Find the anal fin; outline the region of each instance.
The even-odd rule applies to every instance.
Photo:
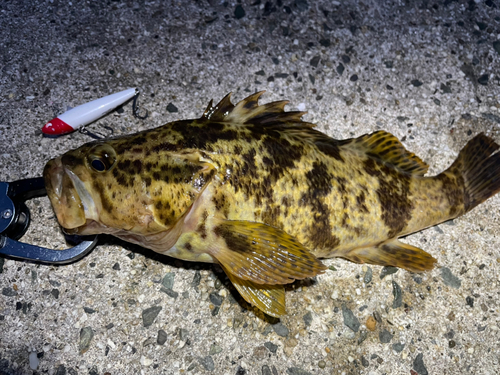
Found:
[[[347,259],[356,263],[365,263],[384,266],[392,266],[405,269],[412,272],[421,272],[433,269],[437,260],[425,251],[411,245],[403,243],[396,239],[394,239],[383,243],[375,247],[360,248],[352,250],[342,256]]]
[[[279,318],[281,316],[286,314],[285,303],[285,291],[283,285],[270,285],[256,284],[248,280],[245,280],[238,278],[228,271],[223,268],[231,282],[240,294],[247,302],[256,307],[268,315]]]

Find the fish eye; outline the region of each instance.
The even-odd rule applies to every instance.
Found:
[[[110,145],[106,144],[98,144],[91,149],[88,155],[87,161],[89,165],[94,171],[99,172],[104,172],[110,170],[114,165],[116,161],[116,153],[114,149]]]

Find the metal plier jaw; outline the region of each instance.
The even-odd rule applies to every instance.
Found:
[[[14,259],[27,260],[39,263],[54,264],[65,264],[73,262],[81,258],[91,251],[97,242],[97,236],[90,240],[85,240],[73,247],[63,250],[55,250],[16,241],[22,237],[28,228],[31,218],[29,209],[24,202],[29,199],[46,194],[44,179],[40,177],[9,182],[0,182],[0,253]],[[77,239],[76,235],[71,239]]]

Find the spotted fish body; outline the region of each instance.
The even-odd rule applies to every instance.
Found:
[[[301,121],[302,112],[284,112],[285,101],[258,105],[259,92],[233,106],[227,96],[214,107],[211,102],[201,119],[174,122],[155,129],[115,139],[92,142],[49,162],[44,173],[48,193],[60,224],[68,232],[80,234],[108,233],[167,255],[186,260],[219,263],[235,286],[245,299],[270,315],[279,316],[285,313],[284,284],[321,273],[325,268],[317,258],[342,257],[355,262],[395,266],[417,272],[432,269],[436,260],[421,249],[399,242],[397,238],[463,214],[500,190],[500,160],[497,144],[482,134],[472,139],[449,169],[435,177],[424,177],[428,166],[405,148],[394,136],[382,131],[348,140],[335,140],[314,129],[312,124]]]

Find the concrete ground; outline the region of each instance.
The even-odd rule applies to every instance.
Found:
[[[287,0],[230,2],[216,1],[128,1],[88,2],[48,1],[0,2],[0,181],[40,176],[46,161],[91,139],[79,132],[56,139],[43,138],[40,131],[43,124],[69,107],[130,87],[140,87],[142,108],[149,109],[150,117],[143,121],[133,118],[130,104],[100,120],[88,129],[105,133],[104,124],[120,135],[156,127],[172,120],[199,117],[210,99],[218,100],[231,90],[236,101],[258,90],[268,90],[262,101],[290,99],[289,110],[307,110],[306,119],[334,138],[348,138],[381,129],[389,131],[430,165],[430,175],[445,169],[471,137],[482,131],[500,142],[500,4],[498,0],[346,1]],[[407,237],[404,241],[427,250],[438,259],[439,268],[420,275],[374,266],[362,266],[338,259],[324,261],[332,268],[315,280],[292,285],[287,292],[288,315],[277,321],[267,320],[240,300],[218,267],[176,261],[107,237],[89,256],[73,264],[57,267],[0,259],[0,374],[291,374],[497,374],[500,367],[499,329],[500,325],[500,196],[496,196],[463,217]],[[58,249],[67,246],[46,197],[29,201],[34,220],[23,241]]]

